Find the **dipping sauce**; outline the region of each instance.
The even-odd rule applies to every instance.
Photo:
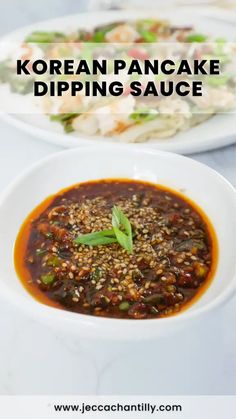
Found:
[[[196,205],[179,193],[161,186],[145,182],[122,179],[106,179],[78,184],[49,197],[32,212],[25,221],[18,235],[15,246],[15,266],[20,279],[31,295],[44,304],[79,313],[105,317],[132,319],[159,318],[175,314],[188,307],[207,289],[213,277],[217,261],[217,244],[214,231],[208,219]],[[121,215],[121,223],[117,231],[114,227],[114,208],[118,209]],[[88,240],[88,244],[82,244],[83,240]],[[89,233],[101,232],[94,236]],[[126,249],[126,240],[129,245]]]

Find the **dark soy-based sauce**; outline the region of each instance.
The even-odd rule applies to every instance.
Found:
[[[196,205],[177,192],[154,184],[139,181],[116,179],[109,179],[78,184],[60,192],[52,197],[48,198],[31,213],[24,223],[17,238],[15,248],[15,264],[18,275],[26,288],[35,298],[45,304],[79,313],[107,317],[130,319],[142,319],[163,317],[175,314],[186,308],[200,297],[209,285],[215,271],[217,256],[217,244],[213,229],[208,219]],[[111,228],[111,213],[114,205],[118,205],[130,221],[134,233],[133,242],[133,254],[129,253],[117,243],[92,247],[74,243],[79,235]]]

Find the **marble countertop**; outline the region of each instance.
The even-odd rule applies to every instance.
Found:
[[[117,345],[107,342],[91,342],[79,339],[75,336],[66,336],[59,331],[51,329],[31,319],[2,300],[0,296],[0,394],[156,394],[235,394],[236,386],[236,335],[235,331],[236,315],[236,298],[232,299],[228,304],[219,311],[214,312],[202,321],[191,324],[189,328],[167,338],[148,343],[122,344]],[[61,149],[57,147],[37,140],[0,121],[0,191],[26,167],[44,157]],[[192,157],[214,168],[236,186],[236,145],[222,149],[192,156]]]
[[[202,321],[190,324],[189,328],[167,338],[147,343],[127,343],[114,345],[110,342],[91,342],[79,339],[75,336],[67,336],[35,321],[2,300],[0,296],[0,394],[146,394],[162,395],[174,394],[236,394],[236,297],[229,302],[220,310],[213,312]],[[38,141],[26,134],[22,133],[0,121],[0,192],[26,167],[40,159],[61,149],[55,146]],[[79,2],[80,7],[72,0],[47,2],[43,0],[38,4],[27,0],[9,0],[5,6],[6,18],[1,24],[0,32],[3,33],[27,23],[65,13],[78,11],[85,7],[86,1]],[[191,156],[218,171],[236,187],[236,145],[223,149]]]

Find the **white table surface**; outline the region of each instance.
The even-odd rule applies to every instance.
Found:
[[[8,305],[2,300],[0,294],[0,394],[157,394],[236,394],[236,297],[220,310],[213,313],[175,335],[149,343],[119,344],[80,341],[73,336],[64,336],[58,331],[50,329],[34,320],[27,318],[25,314]],[[0,192],[25,168],[41,158],[59,150],[60,148],[38,141],[0,121]],[[3,4],[7,19],[1,19],[0,34],[16,27],[56,15],[78,11],[87,1],[59,0],[33,2],[29,0],[9,0]],[[221,150],[195,155],[196,159],[207,164],[217,170],[236,186],[236,145]]]
[[[91,343],[79,340],[72,336],[65,337],[58,331],[50,329],[29,318],[23,313],[2,301],[0,297],[0,394],[92,394],[96,393],[109,394],[236,394],[236,297],[224,307],[174,336],[148,343],[114,345],[106,343]],[[59,150],[59,148],[39,141],[1,122],[0,123],[0,191],[25,168],[41,158]],[[192,156],[216,169],[236,186],[236,145],[220,150]]]

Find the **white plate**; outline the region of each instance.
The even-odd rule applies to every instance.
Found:
[[[232,20],[219,22],[218,17],[205,17],[201,11],[192,11],[181,9],[176,9],[167,13],[138,11],[140,12],[123,11],[113,12],[100,12],[83,14],[68,16],[35,24],[21,29],[6,36],[3,40],[8,41],[21,40],[29,33],[36,30],[57,30],[69,32],[81,28],[91,29],[96,26],[107,22],[124,20],[152,16],[170,19],[175,24],[194,25],[198,31],[207,33],[217,37],[225,37],[230,40],[235,40],[235,25]],[[154,139],[146,143],[143,143],[143,147],[154,147],[158,149],[185,154],[209,150],[225,146],[236,142],[236,114],[217,115],[208,121],[197,126],[185,132],[180,133],[169,139]],[[46,116],[38,115],[18,115],[2,115],[2,117],[12,125],[42,140],[64,147],[73,147],[97,143],[111,142],[115,144],[115,140],[110,138],[100,137],[87,137],[81,134],[77,134],[73,133],[69,135],[64,134],[63,129],[56,123],[52,123]]]

